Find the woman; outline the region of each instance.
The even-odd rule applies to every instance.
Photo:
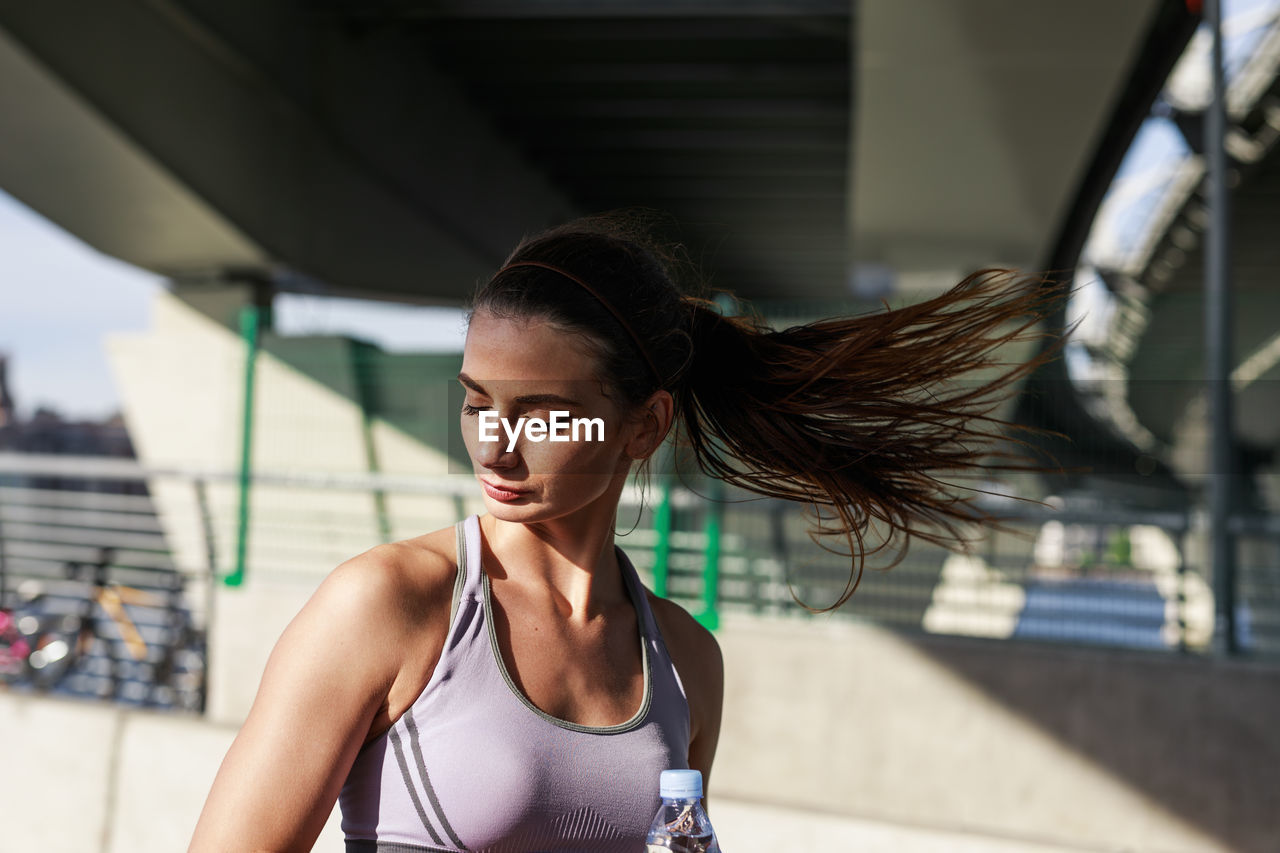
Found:
[[[634,463],[645,463],[677,424],[703,470],[760,493],[794,499],[831,510],[816,532],[845,538],[855,564],[843,602],[857,584],[869,529],[946,541],[972,513],[936,479],[939,471],[963,472],[978,466],[993,430],[989,410],[1002,387],[1032,366],[1018,364],[982,386],[938,399],[937,385],[993,360],[993,348],[1016,337],[1044,311],[1049,298],[1006,274],[982,274],[922,306],[772,333],[745,318],[722,317],[709,302],[680,295],[664,252],[611,218],[574,222],[523,243],[475,298],[459,380],[466,392],[461,425],[488,512],[454,527],[372,550],[335,569],[289,626],[273,652],[252,710],[219,771],[193,840],[192,850],[308,850],[339,798],[349,851],[637,850],[656,808],[658,771],[688,765],[709,780],[719,732],[723,687],[722,660],[715,639],[677,606],[648,594],[612,538],[617,502]],[[522,427],[557,412],[604,427],[575,441],[550,441]]]

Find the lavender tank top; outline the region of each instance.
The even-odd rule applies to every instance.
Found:
[[[477,515],[458,523],[458,575],[447,641],[430,680],[411,707],[383,735],[360,750],[339,797],[347,853],[401,853],[474,851],[488,853],[538,853],[542,852],[637,853],[659,805],[658,782],[661,769],[686,768],[691,723],[686,695],[660,635],[636,571],[619,548],[616,555],[638,618],[645,684],[642,703],[632,719],[614,726],[589,727],[558,719],[537,708],[519,691],[502,662],[491,616],[489,583],[480,566],[481,542]]]

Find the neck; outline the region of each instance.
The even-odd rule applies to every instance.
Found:
[[[628,598],[626,588],[614,549],[614,524],[617,504],[624,478],[619,481],[597,500],[570,514],[549,520],[529,523],[509,522],[486,515],[480,519],[487,550],[494,559],[491,574],[493,579],[543,588],[550,592],[558,609],[567,617],[588,619]]]

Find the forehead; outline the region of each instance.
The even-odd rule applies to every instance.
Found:
[[[570,333],[539,319],[509,319],[478,312],[469,323],[464,350],[462,372],[477,380],[587,382],[593,385],[597,382],[597,357],[581,335]]]

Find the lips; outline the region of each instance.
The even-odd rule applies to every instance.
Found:
[[[482,485],[486,494],[493,499],[502,502],[510,502],[515,501],[530,494],[530,490],[524,489],[516,489],[508,487],[495,485],[485,480],[481,480]]]

